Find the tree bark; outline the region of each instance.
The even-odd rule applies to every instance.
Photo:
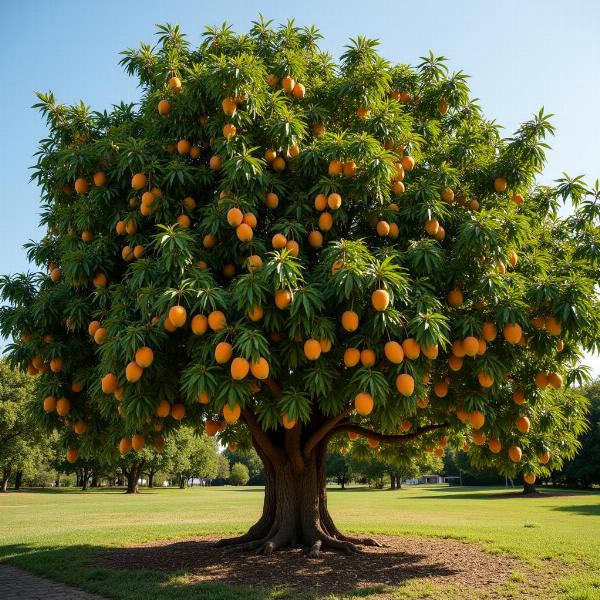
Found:
[[[307,459],[303,460],[302,468],[287,458],[272,460],[255,441],[255,447],[264,463],[265,475],[265,493],[262,516],[256,524],[244,535],[237,538],[221,540],[218,545],[232,545],[242,550],[257,550],[261,553],[267,555],[280,548],[301,546],[309,548],[309,557],[317,557],[322,548],[327,547],[349,553],[358,551],[356,544],[378,545],[375,541],[367,538],[354,538],[341,534],[334,524],[327,507],[325,467],[326,442],[317,445]]]
[[[16,472],[15,477],[14,490],[16,491],[20,490],[20,489],[22,482],[23,475],[23,471],[20,470]]]
[[[368,430],[349,421],[351,407],[347,407],[339,414],[333,417],[317,413],[306,426],[298,423],[291,429],[278,428],[274,431],[263,431],[255,415],[250,408],[242,409],[242,421],[247,425],[255,448],[264,465],[265,481],[265,493],[262,515],[256,524],[244,535],[218,542],[219,546],[229,546],[241,550],[255,550],[267,556],[278,548],[303,546],[309,548],[308,557],[317,557],[323,547],[350,553],[358,551],[358,545],[379,546],[378,542],[370,538],[349,536],[340,532],[335,525],[327,507],[325,458],[328,442],[334,435],[349,431],[375,438],[382,443],[399,444],[424,434],[446,427],[446,423],[428,425],[408,434],[382,434]],[[281,398],[281,390],[276,383],[266,379],[267,385],[276,399]]]
[[[3,469],[2,474],[2,481],[1,492],[6,493],[8,490],[8,485],[10,477],[12,471],[12,467],[8,466]]]
[[[127,480],[127,485],[126,494],[135,494],[139,493],[138,481],[141,475],[145,461],[141,461],[140,463],[136,463],[131,466],[129,470],[124,470]]]
[[[148,474],[148,486],[149,488],[153,488],[154,486],[154,472],[152,469]]]

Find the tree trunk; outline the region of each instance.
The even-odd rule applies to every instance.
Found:
[[[126,494],[135,494],[139,493],[138,482],[143,469],[144,461],[140,463],[132,465],[128,471],[124,471],[127,478],[127,485]]]
[[[82,471],[81,478],[81,485],[82,491],[86,491],[88,485],[89,475],[87,467],[84,467]]]
[[[325,457],[329,439],[338,434],[348,432],[373,436],[378,442],[399,444],[429,432],[447,427],[447,423],[427,425],[407,434],[388,435],[369,430],[347,420],[353,406],[349,405],[335,417],[318,414],[305,426],[298,422],[290,430],[279,427],[274,431],[263,431],[257,418],[250,408],[243,408],[241,416],[250,431],[253,445],[264,465],[265,481],[265,491],[262,515],[258,522],[245,534],[236,538],[221,540],[217,545],[231,545],[243,550],[255,550],[269,556],[276,548],[303,546],[310,548],[308,557],[318,557],[322,546],[350,553],[358,551],[357,545],[379,546],[378,542],[370,538],[347,536],[340,532],[335,525],[327,508]],[[278,383],[267,379],[266,383],[276,399],[281,398],[283,393]]]
[[[23,471],[20,470],[16,472],[15,477],[14,489],[17,491],[20,489],[22,482],[23,475]]]
[[[530,484],[522,480],[523,488],[522,494],[526,495],[530,495],[539,494],[534,484]]]
[[[60,474],[57,470],[57,472],[55,480],[55,486],[57,489],[60,485]]]
[[[98,487],[98,483],[97,474],[95,470],[92,473],[90,485],[90,487],[94,488]]]
[[[179,481],[179,488],[181,489],[185,489],[186,485],[186,479],[184,475],[185,474],[180,474]]]
[[[1,492],[6,493],[8,490],[8,486],[9,480],[12,470],[13,469],[9,466],[8,466],[3,469],[2,474],[2,483]]]
[[[303,546],[309,548],[309,557],[317,557],[322,547],[327,547],[349,553],[359,550],[355,544],[380,545],[370,538],[354,538],[342,534],[334,524],[327,507],[325,468],[325,457],[327,442],[316,446],[309,456],[304,458],[301,465],[287,457],[282,460],[271,460],[256,443],[255,447],[264,464],[265,474],[265,492],[262,516],[256,524],[244,535],[237,538],[221,540],[218,545],[237,545],[242,550],[257,550],[263,554],[268,555],[278,548]]]
[[[154,486],[154,472],[152,469],[148,474],[148,486],[149,488],[153,488]]]

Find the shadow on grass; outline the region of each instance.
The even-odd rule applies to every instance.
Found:
[[[580,515],[587,516],[600,516],[600,502],[596,504],[582,504],[565,506],[561,506],[553,507],[553,509],[551,510],[573,513]]]
[[[128,548],[115,548],[87,545],[63,547],[40,547],[18,544],[0,547],[0,560],[6,560],[15,566],[112,598],[127,600],[174,599],[231,600],[235,599],[262,600],[281,598],[312,600],[338,593],[350,598],[384,592],[388,586],[397,586],[416,578],[450,577],[461,572],[461,566],[448,565],[425,554],[402,550],[398,547],[383,549],[367,556],[359,554],[350,556],[324,551],[318,559],[309,559],[302,550],[280,551],[269,557],[262,557],[252,553],[238,553],[215,547],[212,540],[194,540]]]
[[[581,490],[537,487],[537,494],[523,494],[521,487],[510,488],[484,487],[468,487],[452,486],[454,487],[424,488],[428,491],[432,491],[435,493],[424,495],[419,495],[418,499],[460,500],[511,499],[520,498],[525,499],[542,499],[547,498],[600,495],[589,490]]]
[[[22,488],[19,490],[9,490],[9,494],[33,493],[31,494],[72,495],[121,494],[125,494],[127,488],[123,486],[117,486],[115,487],[104,487],[90,488],[83,490],[78,487],[61,487],[57,488],[53,487],[44,488],[40,487]],[[152,488],[144,487],[139,487],[139,494],[149,494],[160,493],[164,490],[180,491],[180,488],[170,487],[165,488],[159,487]]]

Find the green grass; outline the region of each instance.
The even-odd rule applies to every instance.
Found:
[[[216,535],[242,532],[259,516],[262,499],[262,488],[194,488],[189,490],[158,489],[131,496],[123,494],[121,490],[94,490],[83,493],[76,490],[32,490],[0,496],[0,559],[114,598],[133,600],[195,598],[226,600],[234,598],[262,599],[286,597],[285,591],[255,589],[240,591],[223,584],[194,584],[184,572],[172,573],[113,571],[94,562],[94,554],[101,549],[210,534]],[[553,497],[523,498],[504,494],[504,490],[484,488],[450,488],[438,486],[423,486],[394,492],[352,488],[346,491],[332,490],[329,495],[329,507],[338,525],[347,531],[386,534],[451,538],[480,543],[487,552],[509,554],[527,562],[532,570],[558,569],[557,594],[566,599],[579,600],[600,598],[600,493],[561,494]],[[442,589],[434,582],[407,582],[396,593],[397,598],[460,598],[460,591],[453,587]],[[526,586],[526,576],[516,571],[504,592]]]

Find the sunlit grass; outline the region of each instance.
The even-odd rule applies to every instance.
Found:
[[[241,597],[233,588],[220,584],[190,584],[185,573],[166,574],[114,571],[94,565],[93,554],[99,548],[140,544],[145,542],[205,535],[228,535],[245,530],[259,516],[263,492],[261,488],[207,488],[146,490],[135,496],[122,494],[122,490],[108,489],[93,490],[83,493],[76,490],[28,491],[0,496],[0,558],[32,570],[117,598],[147,599],[152,597],[225,599]],[[395,491],[378,491],[355,487],[345,491],[334,489],[329,493],[329,507],[339,526],[348,531],[401,535],[452,538],[480,543],[487,552],[509,554],[528,562],[533,569],[548,570],[549,561],[558,570],[563,597],[573,599],[600,598],[600,493],[562,493],[549,497],[523,498],[499,489],[426,486]],[[458,590],[448,587],[440,597],[435,585],[429,589],[418,582],[408,582],[398,593],[398,597],[437,597],[454,598]],[[244,590],[245,598],[281,598],[282,591]],[[509,596],[509,587],[520,588],[526,584],[522,573],[516,571],[504,591]]]

